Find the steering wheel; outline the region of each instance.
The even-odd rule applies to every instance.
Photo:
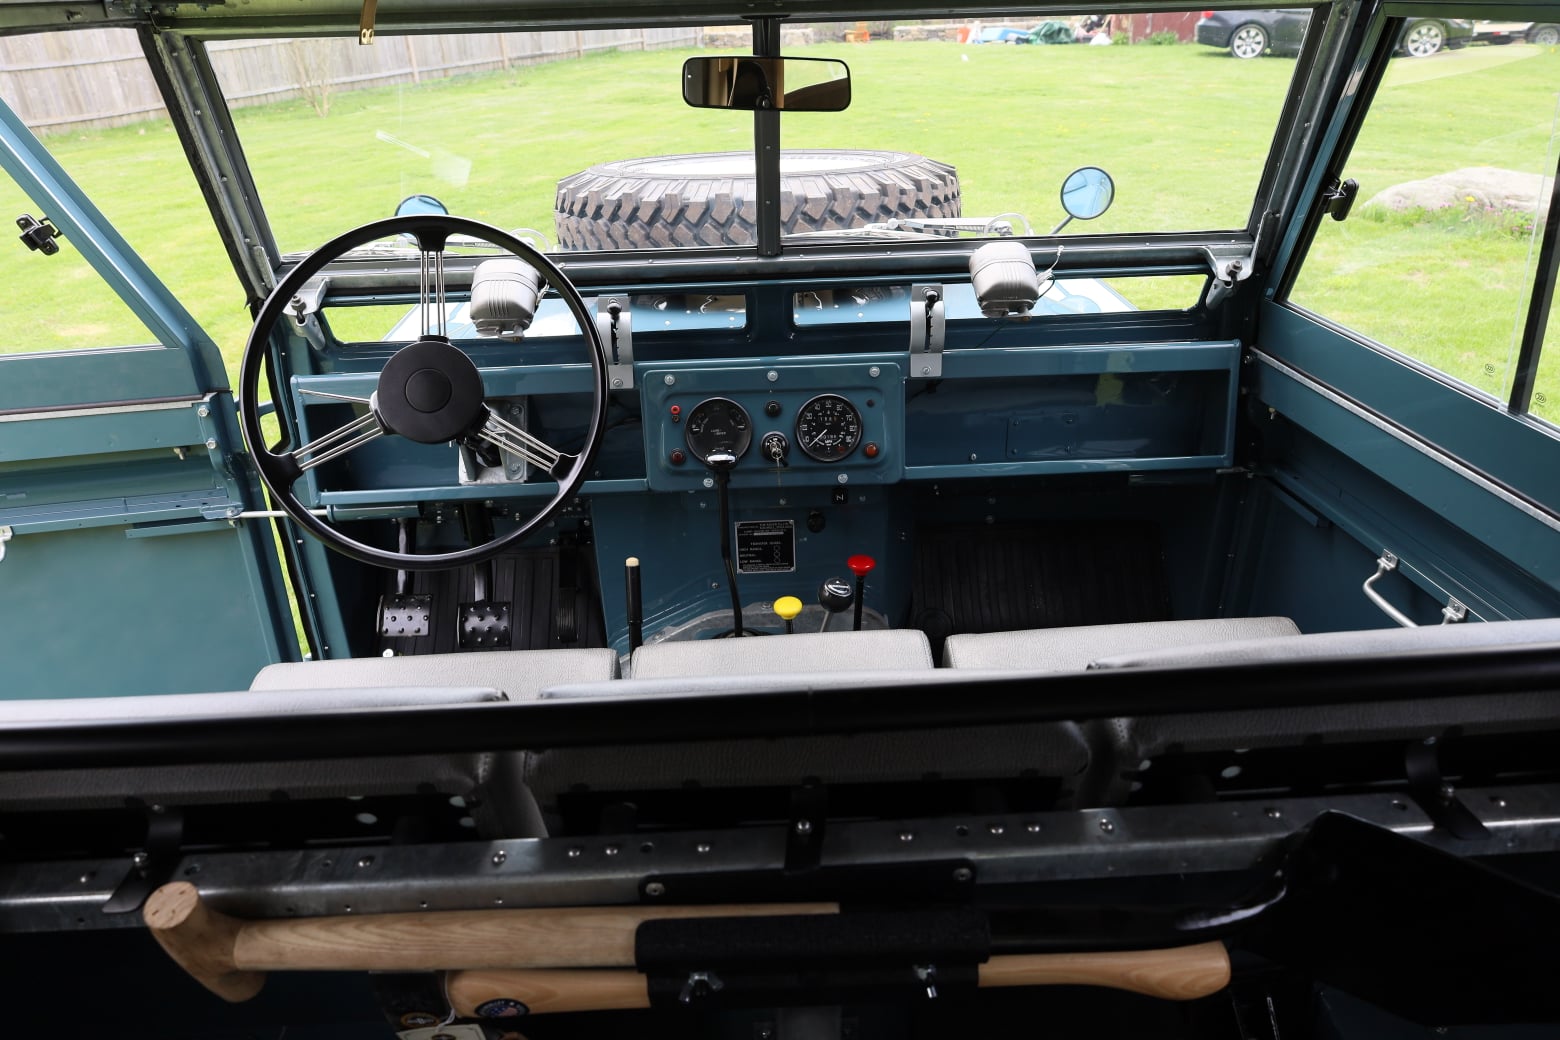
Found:
[[[309,533],[334,550],[365,563],[405,570],[438,570],[484,561],[518,544],[552,517],[579,489],[591,467],[607,423],[607,363],[603,341],[581,295],[555,263],[527,243],[489,225],[441,214],[420,214],[373,221],[327,242],[296,265],[279,283],[259,311],[244,352],[240,372],[240,422],[259,474],[277,506]],[[304,391],[361,406],[362,415],[306,443],[296,444],[296,430],[284,420],[282,442],[268,448],[261,429],[258,387],[262,366],[273,343],[277,325],[308,280],[353,248],[396,235],[415,241],[420,255],[419,301],[423,329],[420,338],[396,351],[382,366],[374,392],[368,398]],[[389,434],[426,444],[454,442],[511,452],[558,481],[553,497],[532,517],[508,532],[460,550],[423,554],[389,550],[355,540],[304,505],[294,488],[307,472]],[[445,254],[450,239],[456,236],[480,239],[500,247],[530,266],[565,300],[589,348],[593,393],[588,432],[578,454],[564,453],[505,419],[487,404],[481,373],[475,362],[446,336]]]

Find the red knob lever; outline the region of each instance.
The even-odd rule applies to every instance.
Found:
[[[863,578],[876,567],[876,562],[871,556],[859,554],[848,557],[847,566],[858,578]]]

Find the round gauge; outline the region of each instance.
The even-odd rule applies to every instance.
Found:
[[[750,446],[752,435],[750,417],[746,410],[736,402],[723,398],[711,398],[695,406],[686,418],[685,437],[688,450],[701,462],[706,462],[711,454],[727,453],[739,460]]]
[[[810,399],[799,409],[795,427],[796,441],[806,455],[820,462],[831,462],[845,458],[853,452],[861,440],[863,427],[860,413],[850,401],[840,395],[824,394]]]

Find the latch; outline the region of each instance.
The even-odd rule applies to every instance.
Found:
[[[364,0],[360,13],[359,36],[359,42],[361,46],[368,46],[373,44],[375,37],[375,29],[377,0]]]
[[[1340,222],[1346,219],[1358,194],[1359,184],[1351,178],[1340,182],[1336,180],[1323,192],[1323,211],[1334,220]]]
[[[944,287],[938,283],[912,285],[910,303],[910,376],[914,378],[941,378],[946,326]]]
[[[0,561],[4,561],[6,549],[6,544],[13,536],[13,531],[12,526],[0,526]]]
[[[631,310],[629,298],[621,296],[605,296],[597,300],[597,326],[608,356],[608,381],[611,389],[628,389],[634,386]]]
[[[57,227],[45,216],[41,221],[28,214],[24,214],[16,219],[16,224],[21,230],[20,240],[26,244],[30,250],[39,251],[46,255],[53,255],[59,252],[59,246],[55,239],[63,236]]]

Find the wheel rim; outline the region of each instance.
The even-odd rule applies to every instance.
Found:
[[[1246,25],[1238,29],[1232,38],[1231,45],[1231,52],[1235,57],[1244,59],[1253,58],[1261,55],[1266,48],[1267,41],[1265,32],[1255,25]]]
[[[330,548],[367,564],[406,570],[439,570],[483,561],[516,546],[558,512],[577,491],[592,466],[605,429],[608,396],[605,346],[582,296],[554,262],[528,244],[496,228],[475,221],[443,215],[418,215],[377,220],[331,240],[298,263],[278,284],[259,311],[240,366],[240,422],[258,473],[276,505],[303,529]],[[553,474],[559,486],[552,499],[528,520],[519,522],[513,531],[453,552],[414,554],[391,551],[357,541],[310,512],[293,488],[303,473],[296,467],[301,449],[291,440],[298,431],[283,423],[284,444],[293,445],[294,451],[274,452],[265,445],[257,402],[262,368],[269,365],[269,342],[291,299],[307,281],[352,248],[385,237],[410,234],[422,240],[425,233],[438,240],[442,251],[445,236],[462,235],[483,239],[531,265],[565,302],[587,344],[592,373],[593,397],[589,429],[578,455],[557,454],[572,461],[566,472]],[[313,441],[323,447],[331,436],[370,432],[366,416]],[[448,373],[456,383],[462,378],[457,366]],[[430,300],[424,296],[418,306],[427,307]],[[445,340],[443,350],[454,352]],[[355,442],[366,443],[370,435]]]
[[[1532,42],[1539,45],[1552,46],[1560,42],[1560,28],[1552,27],[1544,27],[1533,34]]]
[[[1405,41],[1405,49],[1412,57],[1423,57],[1432,55],[1440,51],[1443,41],[1443,34],[1439,26],[1428,22],[1415,25]]]

